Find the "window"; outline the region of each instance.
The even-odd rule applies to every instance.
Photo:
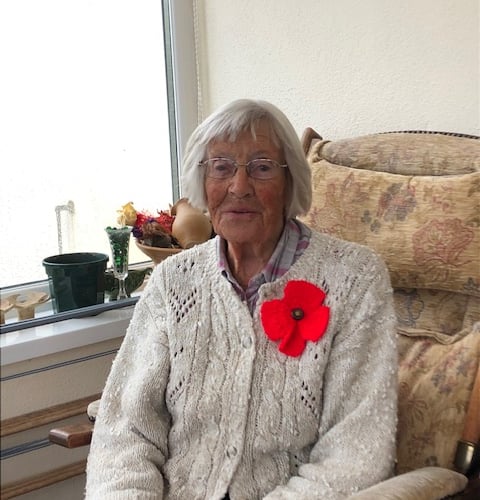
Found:
[[[196,123],[196,88],[192,1],[181,0],[4,0],[0,14],[0,66],[2,70],[0,113],[1,214],[0,229],[2,234],[0,287],[47,279],[42,264],[43,258],[60,253],[87,251],[110,253],[104,227],[116,224],[116,210],[131,200],[137,209],[165,209],[179,197],[177,163],[187,137]],[[131,244],[130,263],[147,259]]]

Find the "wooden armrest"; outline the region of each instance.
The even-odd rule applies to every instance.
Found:
[[[64,426],[65,427],[51,429],[49,433],[49,441],[67,448],[76,448],[90,444],[93,430],[93,423],[89,422],[84,424],[75,424]]]

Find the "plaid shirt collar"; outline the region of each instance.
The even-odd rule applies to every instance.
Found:
[[[286,224],[281,236],[272,255],[263,270],[251,279],[246,289],[241,287],[231,272],[226,255],[226,241],[217,235],[217,257],[218,265],[223,275],[232,285],[235,290],[242,300],[247,302],[251,313],[253,312],[258,296],[258,291],[261,285],[267,282],[272,282],[282,276],[302,254],[307,247],[309,243],[311,235],[311,230],[301,222],[295,219],[289,219]]]

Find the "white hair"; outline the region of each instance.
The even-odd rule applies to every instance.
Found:
[[[199,164],[206,159],[207,146],[214,140],[221,139],[234,142],[238,134],[246,130],[250,130],[255,138],[255,131],[260,121],[265,122],[269,125],[274,143],[283,150],[285,161],[288,166],[287,183],[289,195],[286,210],[287,219],[308,213],[311,204],[312,193],[311,169],[306,159],[299,139],[292,125],[284,113],[271,103],[262,100],[240,99],[225,105],[209,116],[194,130],[187,143],[184,156],[181,180],[182,184],[182,196],[187,197],[192,205],[202,210],[206,210],[207,206],[204,185],[204,169],[199,168]]]

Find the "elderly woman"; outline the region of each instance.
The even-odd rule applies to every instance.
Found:
[[[88,460],[87,499],[270,499],[342,499],[389,476],[393,471],[396,421],[396,352],[391,288],[386,268],[380,259],[367,248],[312,231],[295,217],[307,213],[311,202],[311,173],[295,131],[283,113],[266,101],[240,100],[223,107],[197,127],[187,146],[183,170],[183,189],[192,204],[209,212],[217,237],[169,258],[157,266],[138,304],[104,390]]]

